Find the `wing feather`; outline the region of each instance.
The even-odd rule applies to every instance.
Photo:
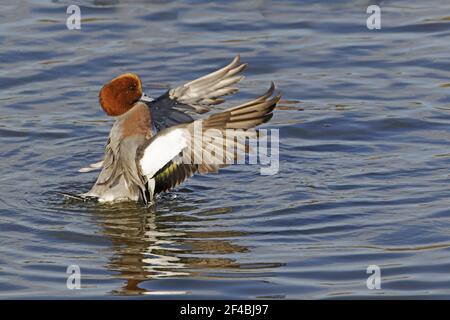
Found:
[[[250,129],[268,121],[273,115],[273,111],[281,96],[280,94],[273,96],[274,90],[274,83],[264,95],[246,103],[212,115],[204,119],[198,120],[172,128],[165,129],[152,138],[143,151],[139,162],[142,173],[149,179],[155,179],[155,193],[167,191],[175,187],[196,173],[208,173],[217,172],[219,168],[226,166],[233,163],[249,150],[245,142],[246,138],[256,137],[258,132]],[[201,125],[202,131],[201,143],[193,141],[198,138],[194,133],[195,125]],[[190,159],[201,159],[201,163],[185,162],[186,155],[190,155]],[[204,150],[222,150],[223,153],[213,154]],[[229,135],[228,129],[245,129],[243,130],[231,130]],[[219,137],[214,136],[214,132],[219,133]],[[201,145],[201,148],[195,148],[194,145]],[[210,133],[209,129],[215,129]]]
[[[247,64],[241,64],[239,54],[229,64],[222,68],[192,81],[171,89],[164,94],[152,101],[146,102],[151,109],[152,115],[157,129],[160,130],[176,125],[193,121],[192,117],[184,113],[184,111],[191,111],[200,114],[210,111],[209,106],[218,105],[225,101],[222,97],[234,94],[240,90],[233,86],[245,77],[237,75],[246,68]]]

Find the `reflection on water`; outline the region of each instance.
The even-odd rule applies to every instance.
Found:
[[[232,268],[240,268],[239,263],[230,258],[223,258],[223,256],[241,252],[247,252],[248,248],[233,243],[233,237],[245,235],[243,233],[230,231],[225,232],[205,231],[184,231],[179,225],[184,222],[195,223],[201,223],[201,220],[179,214],[166,214],[157,211],[156,207],[144,208],[140,205],[124,203],[110,206],[98,205],[93,205],[93,213],[97,222],[101,228],[101,233],[111,241],[112,256],[106,266],[110,271],[117,272],[115,277],[126,280],[126,284],[119,290],[114,290],[114,294],[184,294],[186,291],[160,291],[154,292],[150,289],[143,289],[138,286],[143,281],[168,277],[179,277],[198,276],[198,269],[211,271],[215,269],[224,270]],[[189,209],[198,209],[193,206]],[[225,207],[220,209],[226,211]]]
[[[140,207],[133,210],[129,208],[124,208],[124,211],[115,212],[112,214],[98,212],[98,220],[101,225],[103,234],[111,239],[113,254],[107,266],[111,271],[118,272],[117,277],[126,280],[126,285],[122,288],[114,292],[120,294],[131,294],[144,293],[147,291],[138,287],[139,283],[146,280],[164,277],[185,276],[189,275],[189,272],[183,271],[187,267],[177,256],[178,249],[175,247],[176,241],[175,237],[182,235],[178,233],[165,231],[160,231],[161,227],[156,221],[156,212],[152,209],[147,209],[144,213]]]

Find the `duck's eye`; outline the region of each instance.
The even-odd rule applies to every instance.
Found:
[[[135,89],[135,86],[129,86],[129,90],[132,91],[136,90]]]

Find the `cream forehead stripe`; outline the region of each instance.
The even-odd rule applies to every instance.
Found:
[[[142,90],[142,86],[140,78],[136,74],[132,73],[125,73],[111,80],[109,83],[111,83],[122,78],[126,77],[130,77],[134,79],[137,83],[138,84],[138,88],[141,92]]]

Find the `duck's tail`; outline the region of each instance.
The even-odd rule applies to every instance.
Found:
[[[75,200],[84,202],[97,200],[97,198],[92,196],[88,196],[81,194],[75,194],[63,192],[55,192],[58,194],[63,196],[67,199]]]

